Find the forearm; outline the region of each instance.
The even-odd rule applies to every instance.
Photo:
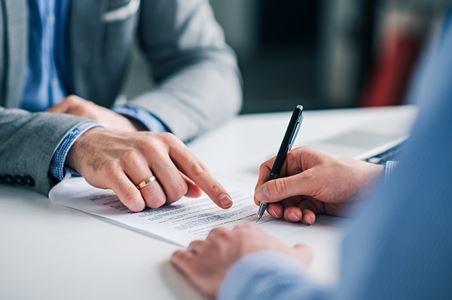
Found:
[[[260,252],[246,256],[237,262],[227,274],[220,291],[219,295],[219,299],[254,299],[259,300],[272,299],[314,299],[319,300],[326,299],[330,299],[331,290],[317,286],[304,275],[299,267],[299,263],[288,256],[272,252]]]
[[[82,118],[66,115],[56,115],[45,113],[29,113],[25,111],[16,109],[6,109],[0,108],[0,174],[11,176],[27,176],[31,177],[34,183],[33,188],[43,194],[47,194],[52,185],[49,175],[49,169],[54,152],[66,134],[73,128],[86,120]]]

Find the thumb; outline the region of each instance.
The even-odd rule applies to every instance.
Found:
[[[310,196],[313,191],[313,187],[315,183],[310,175],[310,169],[301,173],[292,176],[280,178],[266,182],[256,188],[254,197],[256,202],[272,203],[281,201],[290,197],[302,195],[305,196]]]
[[[295,257],[300,261],[303,266],[308,267],[309,267],[312,262],[313,258],[313,253],[312,248],[305,244],[295,244],[293,248]]]

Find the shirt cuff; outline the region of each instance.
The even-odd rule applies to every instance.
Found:
[[[218,299],[258,299],[262,300],[267,299],[325,299],[327,294],[329,293],[328,289],[315,286],[301,271],[300,264],[291,257],[280,253],[268,251],[264,251],[247,255],[236,262],[226,275],[219,292]]]
[[[100,127],[100,125],[94,122],[90,121],[86,121],[78,125],[68,132],[57,147],[52,157],[50,169],[50,173],[57,181],[61,181],[64,177],[65,173],[65,164],[67,156],[72,146],[79,137],[88,130],[95,127]]]
[[[149,131],[158,132],[170,132],[169,128],[154,114],[144,109],[137,106],[129,105],[117,105],[113,107],[113,111],[122,115],[128,118],[136,121]]]
[[[384,181],[387,182],[389,178],[396,168],[398,164],[398,162],[396,161],[388,161],[385,163],[384,170]]]

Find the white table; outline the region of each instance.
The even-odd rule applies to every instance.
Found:
[[[44,197],[33,192],[0,185],[0,299],[196,299],[201,298],[179,275],[169,264],[168,259],[176,247],[129,230],[113,225],[80,212],[53,205]],[[195,141],[190,147],[216,174],[238,174],[255,177],[260,162],[277,150],[291,113],[278,113],[245,116],[239,117]],[[317,111],[307,112],[299,140],[305,145],[373,119],[377,120],[383,117],[407,118],[415,113],[412,107],[377,109]],[[342,231],[331,218],[322,218],[319,223],[310,227],[301,225],[293,230],[293,238],[288,242],[301,241],[313,246],[316,257],[309,274],[324,282],[331,282],[336,278],[339,247]]]

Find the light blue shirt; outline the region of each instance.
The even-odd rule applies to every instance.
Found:
[[[31,112],[44,111],[63,99],[67,94],[67,88],[68,82],[63,83],[63,78],[70,74],[69,65],[66,61],[65,48],[66,43],[64,29],[66,27],[68,8],[67,10],[68,0],[28,0],[29,38],[28,65],[25,88],[21,107]]]
[[[319,299],[342,299],[346,300],[365,299],[452,299],[452,175],[452,21],[450,13],[444,24],[442,37],[432,52],[432,56],[420,75],[414,95],[416,103],[421,103],[419,116],[411,137],[404,146],[397,168],[386,183],[382,181],[371,198],[366,201],[366,205],[348,229],[342,247],[341,270],[337,285],[327,287],[321,286],[308,279],[292,258],[272,252],[262,252],[249,255],[237,262],[227,274],[219,295],[219,299]]]
[[[70,0],[28,0],[29,26],[29,39],[28,66],[26,74],[26,80],[21,107],[26,110],[33,112],[44,111],[61,101],[71,92],[71,66],[70,57],[67,53],[68,38],[68,17]],[[50,173],[54,179],[61,180],[64,175],[66,157],[71,147],[80,135],[90,129],[99,125],[93,122],[86,122],[67,133],[55,151],[50,168]],[[114,111],[137,121],[148,130],[160,132],[169,130],[165,124],[154,114],[136,106],[130,105],[115,106]]]

